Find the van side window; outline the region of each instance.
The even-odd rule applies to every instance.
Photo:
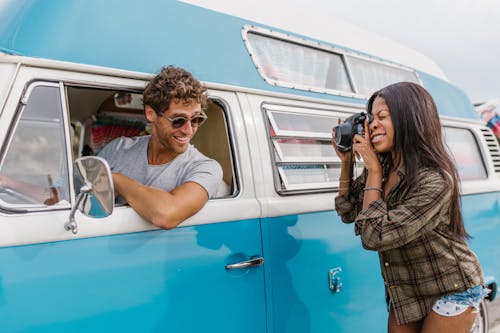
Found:
[[[370,96],[374,91],[393,83],[403,81],[411,82],[419,84],[420,83],[414,71],[410,71],[396,66],[391,66],[357,57],[346,55],[346,59],[349,65],[356,90],[360,94]]]
[[[34,83],[29,87],[23,100],[19,118],[11,137],[3,158],[0,170],[0,197],[2,205],[12,206],[41,205],[51,205],[69,203],[69,185],[67,159],[64,130],[64,125],[59,85],[51,83]]]
[[[75,156],[90,155],[95,155],[108,143],[117,137],[124,136],[131,137],[135,136],[146,135],[150,133],[150,126],[147,122],[144,113],[142,99],[142,92],[138,92],[77,86],[67,86],[68,106],[72,125],[76,129],[73,149]],[[215,198],[227,197],[237,193],[227,119],[224,106],[213,98],[209,100],[206,112],[208,119],[198,130],[191,142],[197,149],[205,155],[218,161],[223,170],[223,181],[220,185]]]
[[[414,70],[394,63],[370,57],[341,48],[290,35],[260,27],[250,26],[245,26],[242,33],[250,56],[260,74],[266,82],[274,85],[291,88],[333,94],[361,95],[368,96],[373,92],[389,84],[404,81],[420,84],[420,80]]]
[[[284,194],[296,191],[304,191],[331,190],[338,187],[338,181],[340,173],[340,160],[335,153],[331,145],[332,127],[336,125],[339,117],[345,118],[346,115],[324,111],[312,110],[278,106],[274,105],[264,105],[265,114],[268,120],[268,127],[269,135],[272,145],[272,156],[275,166],[275,184],[278,192]],[[363,165],[358,162],[356,172],[361,172]]]
[[[470,130],[464,128],[444,127],[444,137],[446,144],[455,160],[460,178],[462,181],[471,180],[479,180],[487,178],[487,173],[479,147],[474,136]]]
[[[252,49],[252,58],[258,65],[262,72],[263,76],[273,82],[279,82],[279,85],[285,85],[289,84],[306,89],[313,86],[317,89],[325,89],[337,91],[342,91],[353,92],[341,55],[314,48],[312,48],[258,34],[252,32],[247,34],[248,44]]]

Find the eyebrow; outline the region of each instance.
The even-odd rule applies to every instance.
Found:
[[[383,108],[381,109],[380,109],[375,112],[372,110],[372,115],[377,115],[382,112],[385,111],[389,112],[390,113],[388,108]]]
[[[195,111],[194,114],[190,115],[186,113],[175,113],[171,115],[172,119],[174,117],[181,117],[190,118],[196,116],[202,115],[205,113],[201,110],[197,111]]]

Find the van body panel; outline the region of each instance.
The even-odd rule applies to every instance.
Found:
[[[476,120],[480,119],[468,97],[464,93],[463,91],[456,87],[451,85],[447,82],[422,72],[419,72],[419,76],[423,83],[423,85],[429,92],[432,96],[436,104],[438,111],[441,116],[450,116]]]
[[[500,263],[498,259],[498,253],[496,249],[498,245],[498,236],[500,233],[500,195],[498,191],[496,192],[471,195],[466,195],[462,197],[462,210],[466,229],[472,237],[469,242],[472,248],[479,258],[482,266],[485,277],[489,277],[498,281],[500,277]]]
[[[178,331],[222,331],[227,327],[237,327],[240,332],[265,332],[264,282],[262,266],[228,272],[223,266],[262,254],[259,219],[252,219],[227,223],[178,228],[170,231],[161,230],[106,237],[100,237],[34,245],[0,248],[0,259],[2,263],[0,312],[2,316],[2,332],[87,332],[96,328],[118,330],[123,332],[167,330]],[[253,324],[240,326],[241,322],[246,322],[250,316]]]
[[[266,287],[268,291],[265,295],[272,295],[272,307],[274,332],[383,332],[386,327],[387,312],[384,306],[384,290],[376,252],[363,250],[358,237],[354,236],[352,225],[342,223],[334,210],[275,217],[263,219],[264,252],[266,256],[266,279],[271,282]],[[330,270],[338,270],[337,276],[342,284],[338,292],[329,288]]]

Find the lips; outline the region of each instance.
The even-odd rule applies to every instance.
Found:
[[[180,144],[185,144],[189,143],[190,139],[189,137],[182,137],[174,136],[174,139]]]
[[[371,140],[372,144],[374,144],[380,142],[385,136],[385,134],[376,134],[371,136]]]

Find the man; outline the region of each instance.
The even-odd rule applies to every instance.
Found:
[[[169,66],[162,69],[158,75],[151,80],[144,91],[143,100],[146,118],[151,123],[151,135],[131,138],[122,137],[114,140],[104,147],[99,154],[110,163],[116,195],[120,195],[138,214],[158,227],[169,229],[174,227],[200,210],[214,193],[222,179],[222,169],[217,162],[206,157],[190,144],[190,141],[207,117],[204,112],[207,102],[206,89],[188,72],[180,68]]]

